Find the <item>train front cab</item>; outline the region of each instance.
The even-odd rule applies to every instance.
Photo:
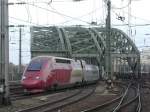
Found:
[[[45,67],[46,68],[47,68],[48,60],[49,59],[36,58],[32,60],[29,64],[24,72],[21,82],[22,86],[28,91],[35,92],[39,91],[39,92],[44,90],[44,89],[46,85],[46,75],[47,73],[48,75],[48,70],[46,74]]]

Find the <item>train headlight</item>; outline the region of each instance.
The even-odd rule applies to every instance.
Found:
[[[39,80],[40,78],[41,77],[37,76],[34,78]]]
[[[0,93],[4,93],[4,85],[0,85]]]
[[[26,79],[25,75],[24,77],[23,75],[22,80]]]

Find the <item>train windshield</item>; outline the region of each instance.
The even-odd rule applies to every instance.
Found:
[[[37,71],[41,70],[42,67],[45,61],[41,60],[37,60],[39,61],[32,61],[29,65],[27,69],[29,71]]]

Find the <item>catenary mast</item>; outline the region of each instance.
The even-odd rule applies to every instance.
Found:
[[[8,0],[1,0],[0,3],[0,36],[1,34],[0,39],[0,78],[1,84],[0,82],[1,88],[1,93],[2,99],[1,104],[10,104],[9,91],[8,77],[9,55],[9,43],[8,28]]]

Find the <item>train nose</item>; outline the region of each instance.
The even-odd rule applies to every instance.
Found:
[[[40,89],[44,88],[44,82],[41,80],[22,80],[22,82],[21,82],[23,87],[27,89]]]

